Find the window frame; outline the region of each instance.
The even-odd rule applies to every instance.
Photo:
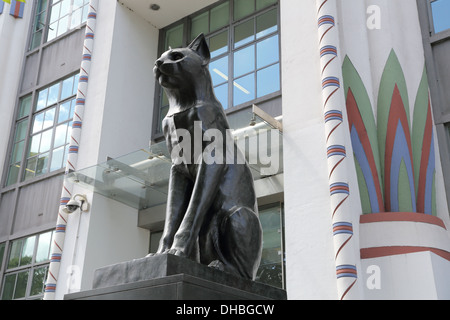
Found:
[[[219,54],[210,60],[213,62],[227,56],[229,57],[228,70],[229,80],[220,84],[219,86],[228,83],[228,106],[224,106],[225,114],[228,115],[241,111],[250,107],[254,104],[257,104],[280,97],[282,92],[281,39],[281,34],[280,7],[279,0],[261,9],[256,9],[257,5],[255,0],[255,11],[234,21],[234,0],[222,0],[206,7],[171,24],[160,30],[159,36],[158,55],[160,55],[169,48],[165,48],[166,36],[166,32],[180,25],[183,25],[182,47],[188,45],[191,41],[191,28],[193,19],[229,1],[229,18],[228,24],[204,35],[207,41],[223,32],[228,31],[228,36],[227,43],[228,47],[227,51]],[[254,19],[254,25],[257,26],[257,17],[264,15],[264,14],[276,9],[277,26],[277,30],[258,38],[255,31],[253,40],[238,47],[234,48],[234,27]],[[270,93],[258,98],[257,89],[257,79],[258,71],[279,64],[279,90]],[[257,69],[256,60],[257,52],[256,48],[257,44],[274,36],[278,36],[278,60],[271,64]],[[250,46],[255,46],[255,68],[247,74],[235,78],[233,73],[234,61],[234,53]],[[252,73],[254,74],[254,98],[234,106],[233,99],[233,83],[236,79],[240,79]],[[155,91],[153,120],[152,141],[161,141],[163,137],[161,125],[161,111],[165,106],[162,105],[163,95],[163,88],[156,82]],[[210,25],[211,14],[209,14],[208,20]]]
[[[4,172],[2,182],[2,191],[14,189],[14,186],[27,184],[59,174],[65,171],[65,163],[63,162],[61,168],[51,171],[51,166],[52,154],[55,149],[56,128],[60,125],[68,123],[68,130],[70,130],[70,125],[74,120],[70,117],[63,121],[58,122],[58,118],[61,106],[68,102],[73,102],[73,106],[71,109],[75,110],[76,92],[78,84],[79,71],[70,74],[48,85],[36,89],[29,93],[23,95],[19,97],[15,111],[15,119],[12,127],[12,131],[8,151],[8,155],[5,160]],[[49,156],[47,164],[48,169],[46,173],[35,175],[33,177],[26,179],[26,167],[29,156],[32,139],[37,134],[33,133],[33,123],[36,115],[43,113],[55,107],[55,112],[52,126],[40,132],[52,130],[52,136],[50,142]],[[14,183],[9,183],[9,179],[11,172],[11,166],[17,163],[12,163],[14,148],[17,143],[15,139],[17,132],[18,123],[28,120],[26,135],[22,149],[22,153],[18,175]],[[41,109],[37,110],[38,101],[40,92],[48,89],[57,84],[59,84],[58,97],[56,102]],[[72,93],[63,99],[60,99],[63,88],[63,82],[71,78],[74,79],[72,85]],[[21,101],[31,96],[31,107],[27,114],[20,117]],[[67,141],[67,137],[71,134],[66,131],[66,143],[62,145],[67,149],[71,141]],[[67,155],[65,152],[62,159],[66,159]]]
[[[10,276],[15,275],[13,292],[13,298],[6,300],[30,300],[41,299],[44,294],[44,288],[48,271],[48,269],[51,259],[51,246],[56,233],[55,229],[49,230],[19,238],[13,239],[5,243],[5,247],[4,251],[3,262],[0,268],[0,300],[3,300],[4,291],[7,277]],[[20,260],[22,256],[24,241],[34,237],[33,249],[31,258],[31,262],[24,265],[9,267],[8,266],[11,256],[11,252],[15,243],[20,243]],[[17,275],[28,271],[26,282],[25,295],[16,299],[14,299],[15,291],[17,287]],[[42,290],[37,294],[31,295],[31,291],[33,287],[33,279],[36,270],[42,269],[45,268],[43,281],[42,284]],[[40,243],[41,237],[50,233],[50,239],[46,244],[48,252],[47,257],[45,260],[38,262],[36,260]]]
[[[30,55],[35,52],[40,50],[44,46],[70,34],[83,26],[87,24],[87,19],[83,19],[83,16],[81,16],[81,23],[73,27],[70,26],[70,22],[66,31],[58,35],[51,39],[48,39],[49,33],[51,14],[51,10],[54,2],[59,2],[63,0],[35,0],[33,4],[33,9],[32,20],[30,24],[30,30],[28,34],[28,38],[27,53],[26,55]],[[38,14],[44,12],[45,10],[45,24],[42,29],[42,35],[40,41],[36,46],[32,46],[33,42],[33,37],[35,33],[35,26],[37,22],[36,19]],[[40,1],[47,1],[46,9],[41,11],[42,12],[37,12],[39,5]],[[74,0],[70,0],[70,3],[68,17],[71,18],[73,11],[73,2]],[[78,9],[89,6],[89,0],[84,0],[88,2],[77,8]]]
[[[439,31],[436,32],[435,25],[435,21],[433,12],[433,8],[432,3],[439,1],[444,1],[442,0],[428,0],[429,19],[430,25],[430,35],[443,35],[447,38],[450,34],[450,26],[446,29]]]
[[[276,202],[259,206],[258,213],[266,210],[277,209],[280,215],[280,229],[279,231],[280,235],[281,265],[281,289],[286,289],[286,257],[285,234],[285,222],[284,201],[279,201],[281,202]],[[263,283],[267,283],[257,278],[255,281]],[[258,272],[260,271],[261,265],[258,268]],[[272,285],[274,284],[269,284]]]

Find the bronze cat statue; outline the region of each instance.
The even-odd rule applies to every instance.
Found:
[[[170,173],[166,217],[164,231],[156,254],[172,254],[189,258],[214,268],[248,279],[254,279],[261,260],[262,242],[262,230],[258,215],[252,174],[240,151],[230,136],[229,125],[222,106],[214,95],[211,78],[208,68],[210,53],[205,37],[202,33],[187,48],[169,49],[155,63],[154,74],[160,85],[164,88],[170,104],[169,111],[162,123],[163,131],[172,160]],[[211,152],[214,161],[207,161],[205,153],[213,142],[227,152]],[[200,140],[189,138],[199,135],[203,136]],[[215,133],[214,139],[207,134],[211,131]],[[222,135],[223,139],[218,139],[218,133]]]

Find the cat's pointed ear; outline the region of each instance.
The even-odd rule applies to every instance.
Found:
[[[196,37],[188,47],[189,48],[194,51],[202,57],[204,66],[208,64],[210,60],[211,56],[210,55],[210,51],[203,33],[200,34],[200,35]]]

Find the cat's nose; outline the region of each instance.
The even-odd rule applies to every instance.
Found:
[[[159,68],[163,63],[163,61],[162,61],[159,59],[155,61],[155,66]]]

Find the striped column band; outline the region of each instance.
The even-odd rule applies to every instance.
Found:
[[[98,0],[90,0],[89,6],[89,10],[86,27],[80,71],[74,116],[72,128],[72,132],[66,166],[66,174],[76,170],[81,134],[88,84],[95,33],[98,4]],[[51,258],[48,273],[47,280],[44,291],[44,300],[54,300],[60,271],[61,261],[63,254],[64,243],[66,234],[66,228],[68,219],[68,215],[62,210],[72,196],[72,184],[65,178],[62,188],[60,206],[57,219],[55,236],[51,249]]]
[[[317,22],[319,42],[319,50],[321,69],[322,97],[326,136],[331,212],[336,269],[337,290],[339,299],[358,299],[360,295],[357,267],[359,260],[358,252],[353,236],[353,221],[348,199],[352,195],[348,182],[349,176],[347,166],[347,150],[346,143],[351,140],[347,138],[346,127],[341,125],[344,121],[342,108],[345,107],[345,99],[342,82],[342,73],[338,51],[339,37],[336,25],[336,0],[316,0],[317,8]]]

